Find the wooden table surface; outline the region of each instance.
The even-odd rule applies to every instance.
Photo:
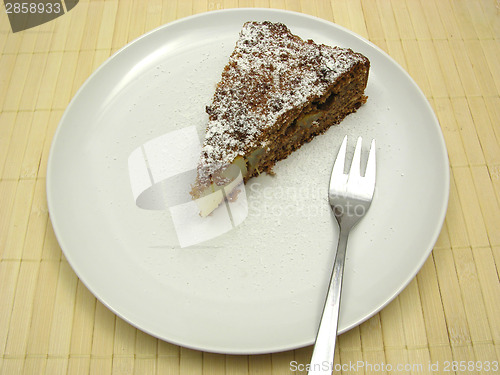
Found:
[[[222,1],[184,0],[82,0],[67,14],[40,26],[16,33],[11,31],[4,7],[0,10],[0,374],[210,374],[225,375],[306,373],[292,370],[291,361],[307,364],[313,348],[309,347],[280,353],[244,356],[214,354],[187,349],[151,337],[118,318],[98,301],[79,280],[65,259],[54,235],[47,208],[45,187],[47,159],[53,135],[69,101],[88,76],[113,53],[141,34],[168,22],[197,13],[233,7],[273,7],[302,12],[335,22],[365,37],[384,50],[406,69],[422,89],[438,116],[448,149],[451,173],[450,199],[446,220],[433,252],[415,279],[393,302],[368,321],[340,336],[337,363],[343,365],[344,374],[499,373],[500,345],[500,63],[500,2],[493,0],[353,0],[312,1],[302,0],[228,0]],[[366,368],[345,365],[364,363]]]

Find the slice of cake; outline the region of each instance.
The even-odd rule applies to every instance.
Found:
[[[224,188],[225,193],[230,192],[239,181],[244,181],[263,172],[272,173],[273,165],[331,126],[340,122],[347,115],[357,110],[368,98],[363,94],[367,84],[370,62],[365,56],[348,49],[317,44],[310,40],[305,41],[290,32],[286,26],[280,23],[262,22],[247,22],[243,26],[237,42],[215,91],[212,104],[206,108],[209,118],[197,172],[197,178],[190,194],[199,202],[201,217],[210,214],[224,199],[222,194],[211,194]]]

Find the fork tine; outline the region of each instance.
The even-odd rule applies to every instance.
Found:
[[[361,158],[362,138],[358,137],[353,158],[351,164],[349,175],[356,178],[361,176],[360,167],[361,169]]]
[[[336,158],[334,164],[331,175],[329,189],[329,198],[331,199],[336,196],[345,195],[347,186],[348,175],[344,173],[346,152],[347,144],[347,136],[345,136]]]
[[[373,139],[371,143],[365,174],[365,180],[368,185],[369,186],[373,189],[375,185],[376,173],[376,148],[375,139]]]
[[[331,176],[333,180],[344,174],[345,161],[347,142],[347,134],[344,138],[335,160]]]

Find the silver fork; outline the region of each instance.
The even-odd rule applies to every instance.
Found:
[[[350,231],[367,212],[371,204],[375,187],[376,168],[375,151],[375,140],[372,140],[367,163],[365,175],[361,176],[361,154],[362,138],[358,138],[349,174],[344,174],[345,158],[347,143],[346,135],[339,151],[333,167],[329,189],[329,202],[340,228],[337,252],[333,268],[329,287],[308,373],[310,375],[331,374],[333,367],[341,294],[344,267],[348,237]]]

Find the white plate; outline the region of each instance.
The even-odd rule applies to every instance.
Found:
[[[350,236],[340,322],[341,333],[350,329],[382,309],[412,280],[430,253],[443,223],[448,200],[449,178],[447,154],[440,127],[423,94],[403,69],[377,47],[342,27],[303,14],[267,9],[235,9],[198,15],[167,24],[135,40],[103,64],[80,89],[63,116],[53,142],[48,166],[47,185],[48,204],[54,229],[66,257],[80,279],[97,298],[123,319],[151,335],[186,347],[215,352],[248,354],[281,351],[312,344],[320,317],[339,231],[330,214],[326,194],[332,163],[344,134],[359,136],[376,139],[378,166],[377,186],[371,210]],[[260,176],[246,184],[248,214],[238,226],[215,238],[181,249],[174,223],[177,208],[152,210],[137,207],[134,196],[143,181],[129,174],[129,157],[143,144],[164,135],[182,129],[188,133],[195,126],[201,140],[207,116],[204,111],[244,22],[248,20],[282,21],[297,35],[323,43],[349,47],[366,55],[371,61],[367,103],[338,127],[334,127],[275,166],[276,177]],[[186,160],[193,158],[181,136],[176,154],[184,152]]]

